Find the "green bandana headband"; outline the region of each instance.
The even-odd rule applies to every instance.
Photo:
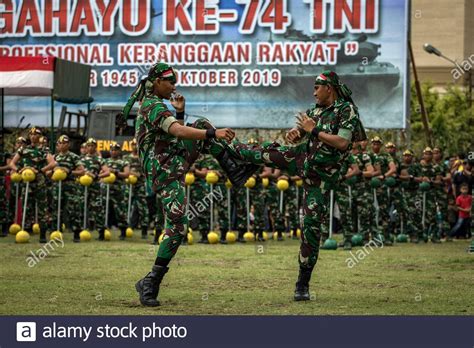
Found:
[[[351,97],[352,92],[345,84],[340,81],[339,76],[334,72],[329,70],[325,70],[315,79],[315,85],[330,85],[335,87],[340,97],[354,104],[354,103]]]
[[[162,80],[167,80],[175,84],[177,80],[175,71],[172,67],[165,63],[156,63],[149,69],[148,76],[142,79],[131,95],[122,111],[124,119],[127,119],[132,108],[134,104],[138,101],[140,102],[146,94],[151,94],[153,90],[153,85],[154,81],[158,78]]]

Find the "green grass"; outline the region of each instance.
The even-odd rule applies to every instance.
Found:
[[[456,315],[473,315],[474,255],[466,253],[469,241],[458,241],[440,244],[403,244],[374,250],[353,268],[347,268],[348,251],[322,251],[311,282],[312,301],[298,304],[291,299],[297,274],[297,256],[299,241],[287,240],[283,242],[269,241],[264,244],[263,252],[259,253],[255,244],[213,245],[189,245],[180,248],[162,285],[160,297],[163,306],[156,308],[145,308],[140,305],[134,287],[135,282],[149,271],[155,257],[155,247],[139,239],[138,233],[128,242],[119,242],[115,231],[113,241],[100,243],[94,240],[86,243],[74,244],[70,233],[66,233],[64,247],[57,249],[34,267],[28,267],[26,258],[41,247],[36,234],[28,244],[15,244],[13,236],[0,239],[1,260],[0,277],[0,315],[210,315]]]

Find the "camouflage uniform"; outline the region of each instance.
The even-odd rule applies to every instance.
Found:
[[[111,213],[114,217],[116,226],[120,229],[123,238],[124,232],[128,225],[127,213],[128,197],[125,193],[125,180],[121,178],[120,179],[116,173],[116,179],[114,183],[109,185],[110,186],[109,201],[109,218]],[[105,160],[105,163],[109,169],[113,172],[122,172],[128,164],[127,162],[121,159],[117,158],[109,158]],[[110,225],[105,227],[111,227],[111,222],[109,219],[108,224]]]
[[[355,200],[357,215],[357,222],[361,229],[358,228],[358,232],[364,236],[364,240],[368,241],[371,234],[373,238],[376,228],[376,215],[374,205],[374,191],[370,185],[370,180],[361,176],[361,178],[354,186],[354,192],[353,192]],[[360,171],[362,172],[366,170],[367,166],[372,165],[371,159],[368,153],[360,153],[355,156],[356,163]]]
[[[47,152],[36,146],[29,145],[20,148],[17,152],[21,157],[17,168],[34,167],[38,172],[34,181],[29,183],[29,187],[27,207],[23,214],[26,214],[25,223],[25,230],[31,230],[34,221],[35,213],[35,206],[38,207],[38,223],[41,231],[40,238],[42,241],[46,241],[45,238],[48,227],[49,207],[47,193],[46,179],[40,168],[47,166]],[[23,183],[21,197],[25,198],[26,183]]]
[[[201,241],[206,242],[207,240],[207,235],[210,230],[210,206],[203,203],[203,198],[207,196],[210,192],[210,185],[206,182],[205,178],[196,177],[191,189],[191,194],[190,209],[195,209],[199,214],[192,214],[193,218],[189,223],[192,228],[198,230],[201,235]],[[206,155],[201,154],[195,162],[194,165],[196,169],[200,170],[207,169],[211,169],[214,165],[211,158]],[[204,202],[208,203],[207,198]]]
[[[166,227],[166,233],[162,243],[160,244],[157,257],[160,259],[169,260],[174,256],[185,234],[185,227],[188,223],[188,219],[185,214],[186,204],[186,198],[184,180],[185,175],[189,170],[192,164],[201,152],[207,152],[214,156],[219,156],[226,147],[225,142],[214,139],[203,141],[181,140],[167,132],[172,123],[177,121],[160,98],[148,93],[143,100],[136,123],[136,136],[139,146],[139,153],[146,179],[153,190],[161,197],[168,223]],[[213,126],[206,120],[200,119],[193,124],[193,128],[207,129]]]
[[[270,180],[269,190],[269,202],[268,206],[270,218],[270,227],[273,233],[277,232],[279,240],[282,240],[282,233],[286,230],[285,225],[285,210],[286,203],[288,199],[284,193],[283,198],[283,211],[280,211],[280,207],[281,191],[277,187],[278,179]]]
[[[6,185],[5,172],[0,170],[0,222],[1,226],[0,235],[4,237],[7,233],[8,227],[10,220],[11,216],[8,197],[7,196]],[[4,152],[0,152],[0,166],[5,166],[8,158],[9,158],[9,154]],[[13,183],[11,183],[11,187],[13,188]],[[9,191],[12,192],[12,190]]]
[[[66,168],[69,172],[65,180],[61,181],[61,212],[59,229],[63,223],[71,230],[78,235],[83,225],[82,220],[83,200],[83,196],[79,190],[78,184],[75,181],[75,177],[70,173],[79,166],[83,165],[79,155],[69,151],[65,153],[59,153],[54,156],[57,166]],[[53,219],[51,229],[56,228],[59,199],[59,182],[54,182],[53,187],[53,201],[55,202],[52,217]]]
[[[105,163],[104,159],[96,155],[86,154],[82,160],[83,164],[86,171],[94,175],[94,181],[88,188],[87,212],[88,218],[88,227],[91,228],[90,222],[92,221],[96,230],[99,231],[100,236],[105,228],[105,188],[99,182],[98,176]]]
[[[299,215],[299,207],[301,207],[301,203],[302,193],[300,187],[297,186],[296,181],[289,181],[290,185],[288,189],[284,193],[285,203],[286,203],[284,208],[285,214],[286,227],[286,231],[289,232],[293,231],[293,234],[296,235],[296,230],[300,228]]]
[[[280,168],[287,171],[291,175],[297,175],[304,178],[304,186],[305,198],[303,204],[304,213],[302,241],[298,260],[302,268],[312,270],[318,258],[321,235],[321,225],[328,216],[330,190],[335,188],[340,178],[340,169],[348,151],[340,151],[319,141],[311,134],[306,134],[305,139],[297,146],[281,146],[275,143],[252,149],[242,144],[234,143],[235,151],[245,159],[256,164],[264,164],[268,166]],[[309,115],[316,123],[318,130],[332,134],[336,134],[350,141],[354,138],[358,139],[365,136],[359,120],[356,108],[349,102],[340,97],[329,107],[316,106],[309,110]]]
[[[376,189],[377,200],[379,207],[379,220],[380,226],[383,231],[387,231],[390,219],[389,216],[390,201],[389,196],[389,189],[385,185],[381,185],[380,187]],[[371,160],[374,166],[380,165],[381,171],[381,175],[383,175],[389,170],[389,166],[390,162],[394,162],[391,157],[388,153],[379,152],[378,154],[374,153],[370,153]],[[373,192],[373,189],[370,190]]]
[[[128,198],[130,186],[132,186],[132,201],[131,216],[134,210],[138,212],[138,226],[142,231],[142,236],[146,236],[149,223],[149,214],[146,197],[147,197],[146,187],[145,183],[145,179],[141,169],[141,165],[139,157],[132,154],[123,157],[123,160],[129,165],[131,172],[139,173],[139,176],[136,184],[132,185],[127,185],[127,189],[126,196],[128,203]]]
[[[404,196],[405,206],[405,212],[401,214],[404,218],[405,233],[408,234],[413,242],[417,241],[423,236],[423,232],[419,225],[419,221],[421,221],[422,208],[418,193],[419,184],[413,179],[420,176],[419,164],[415,163],[408,164],[404,163],[400,163],[400,171],[406,171],[411,176],[411,180],[401,180],[400,186]]]
[[[431,239],[435,240],[439,239],[437,230],[436,225],[436,199],[435,192],[432,188],[434,183],[430,182],[431,189],[425,192],[426,196],[425,205],[425,224],[423,228],[421,215],[418,219],[421,228],[426,235],[429,236],[431,235]],[[436,178],[436,174],[435,169],[432,163],[426,163],[420,162],[419,167],[419,177],[427,177],[431,180],[434,180]],[[418,193],[418,198],[420,202],[423,202],[424,191],[423,193],[420,189]]]
[[[448,203],[447,194],[445,191],[445,185],[443,180],[440,184],[434,184],[435,192],[435,198],[437,206],[437,211],[438,209],[440,214],[439,217],[439,221],[436,222],[440,225],[441,229],[442,230],[448,226],[444,226],[447,220],[448,210]],[[438,163],[434,162],[433,167],[434,167],[435,175],[441,177],[445,177],[449,172],[448,166],[442,161]],[[444,231],[441,231],[440,232],[444,234]]]
[[[340,213],[340,220],[342,228],[342,232],[344,237],[344,243],[352,243],[351,240],[355,230],[355,226],[354,222],[356,215],[356,206],[354,198],[354,185],[342,182],[336,190],[336,199],[339,207]],[[341,170],[341,176],[344,176],[348,171],[352,165],[357,163],[353,154],[349,154],[346,159],[343,163]]]

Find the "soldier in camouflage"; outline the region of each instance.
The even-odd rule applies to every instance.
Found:
[[[445,234],[445,226],[448,213],[447,185],[446,184],[450,182],[451,178],[450,172],[448,166],[443,160],[443,154],[441,148],[437,147],[433,147],[433,163],[435,172],[437,177],[441,178],[441,181],[434,185],[435,189],[435,195],[437,210],[439,210],[440,216],[441,221],[438,221],[438,224],[440,224],[442,229],[441,234]]]
[[[297,123],[297,127],[287,133],[288,142],[298,145],[292,146],[281,146],[275,143],[255,149],[242,144],[234,144],[235,151],[245,159],[253,163],[277,167],[287,171],[291,175],[298,175],[304,178],[304,187],[305,197],[303,205],[304,210],[303,233],[299,256],[300,271],[295,291],[294,298],[298,301],[310,299],[309,290],[309,283],[312,271],[318,258],[321,235],[321,225],[328,213],[330,190],[336,187],[340,179],[340,168],[350,150],[352,141],[360,141],[366,138],[365,132],[359,118],[357,108],[350,97],[351,91],[339,79],[336,73],[329,71],[325,71],[316,78],[314,92],[317,104],[305,114],[300,113]]]
[[[110,184],[109,203],[109,210],[108,214],[113,216],[116,225],[120,230],[121,233],[119,239],[121,240],[125,240],[126,234],[126,229],[128,225],[127,208],[128,197],[125,193],[125,179],[130,175],[130,168],[127,162],[121,159],[121,145],[113,140],[110,145],[110,158],[106,159],[105,163],[110,172],[114,174],[116,178],[114,183]]]
[[[8,203],[7,195],[5,174],[10,168],[7,163],[7,160],[11,157],[5,150],[4,152],[3,135],[0,139],[1,142],[0,147],[0,225],[1,223],[0,237],[4,237],[8,235],[8,230],[9,220],[11,216],[10,211],[11,210]]]
[[[110,172],[105,162],[105,160],[97,155],[97,141],[93,138],[89,138],[86,142],[87,154],[83,157],[82,161],[86,171],[86,174],[93,178],[93,182],[88,189],[87,211],[88,217],[88,222],[92,221],[94,223],[94,227],[98,232],[99,236],[97,240],[104,241],[105,227],[105,193],[102,189],[99,180],[102,178],[109,176]]]
[[[424,222],[422,218],[422,229],[426,236],[430,238],[433,243],[440,243],[440,236],[438,235],[438,231],[436,227],[436,199],[435,192],[432,188],[442,183],[440,174],[438,176],[433,163],[433,153],[431,147],[426,147],[423,152],[423,157],[419,164],[420,176],[422,178],[422,182],[427,182],[430,186],[430,190],[423,192],[420,188],[419,193],[419,200],[423,202],[423,196],[425,196],[425,209]]]
[[[31,231],[36,205],[38,208],[38,212],[40,231],[40,243],[47,243],[46,234],[48,227],[48,216],[49,214],[45,173],[54,168],[56,164],[52,155],[44,151],[40,146],[40,139],[42,132],[39,128],[34,127],[29,130],[29,136],[31,144],[26,146],[22,146],[16,153],[10,163],[10,167],[13,172],[22,171],[27,168],[31,168],[35,172],[36,176],[35,180],[29,184],[29,188],[27,208],[22,214],[26,214],[25,225],[25,229]],[[27,185],[25,183],[22,190],[23,197]]]
[[[370,181],[373,176],[374,170],[373,164],[370,155],[365,151],[366,147],[366,142],[359,142],[352,151],[359,171],[360,180],[357,181],[354,186],[354,192],[357,215],[358,231],[364,238],[364,242],[368,242],[370,240],[370,236],[375,237],[377,224],[376,220],[377,216],[374,210],[374,195],[373,190],[370,184]]]
[[[410,236],[411,243],[418,243],[423,235],[423,231],[419,225],[420,217],[422,213],[421,206],[418,195],[418,187],[421,180],[419,169],[419,165],[414,160],[414,153],[410,150],[405,150],[403,153],[403,160],[400,165],[399,176],[401,183],[401,189],[406,203],[405,206],[405,212],[402,212],[407,232]]]
[[[132,185],[132,210],[136,210],[138,214],[138,228],[140,228],[142,233],[142,239],[147,239],[147,232],[149,224],[149,215],[146,197],[147,195],[146,191],[145,178],[142,171],[141,166],[136,139],[135,138],[130,142],[131,146],[131,153],[123,157],[123,160],[128,163],[130,170],[130,174],[135,176],[138,179],[136,184]]]
[[[146,306],[159,306],[157,298],[161,281],[168,270],[168,265],[183,240],[188,222],[185,212],[186,200],[184,178],[190,167],[201,152],[208,152],[217,159],[234,184],[241,185],[258,167],[233,158],[225,141],[231,141],[236,134],[230,129],[215,129],[206,119],[199,119],[190,127],[183,125],[184,118],[185,100],[183,96],[176,93],[176,74],[173,68],[164,63],[157,63],[150,68],[148,76],[139,83],[123,110],[123,117],[118,120],[123,125],[136,101],[141,102],[135,126],[139,153],[146,179],[152,188],[162,199],[167,221],[165,236],[159,246],[157,257],[151,272],[135,284],[141,303]],[[171,104],[176,110],[176,117],[163,102],[171,99]]]
[[[67,174],[66,179],[61,182],[61,211],[60,222],[65,224],[74,234],[74,242],[80,242],[80,234],[82,226],[82,206],[83,198],[75,181],[75,178],[85,173],[84,167],[80,156],[70,151],[69,152],[70,140],[68,136],[62,134],[57,141],[57,152],[54,156],[54,159],[57,164],[57,168],[63,169]],[[53,186],[53,200],[55,204],[53,212],[52,229],[57,220],[58,207],[59,201],[59,182],[55,182]],[[52,171],[47,174],[51,175]]]
[[[355,184],[358,180],[361,172],[357,163],[355,156],[351,153],[347,157],[342,166],[341,171],[341,175],[344,180],[336,189],[336,198],[340,212],[340,220],[342,228],[343,238],[344,238],[341,245],[345,250],[352,250],[352,238],[356,229],[355,224],[355,220],[357,215],[356,208],[356,203],[354,197],[354,190]]]

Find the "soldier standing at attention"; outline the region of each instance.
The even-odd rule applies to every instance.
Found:
[[[132,205],[138,212],[138,228],[140,228],[142,233],[142,239],[147,239],[147,233],[149,222],[149,215],[146,197],[147,195],[146,190],[145,179],[141,167],[140,159],[138,155],[138,151],[137,142],[135,138],[130,142],[132,152],[130,154],[123,157],[124,161],[127,162],[130,168],[130,175],[134,175],[137,179],[136,184],[132,185]]]
[[[38,128],[34,127],[29,130],[29,136],[31,144],[26,146],[20,147],[9,164],[13,172],[17,172],[19,165],[22,172],[26,167],[30,168],[35,172],[36,176],[35,180],[29,184],[29,191],[27,211],[22,214],[26,214],[25,227],[26,230],[31,230],[36,204],[38,207],[38,221],[40,228],[40,243],[46,243],[46,233],[48,229],[48,203],[45,173],[53,168],[56,164],[52,155],[42,149],[40,145],[40,138],[43,132]],[[22,196],[24,197],[25,185],[23,188]]]
[[[121,233],[119,239],[121,240],[125,240],[126,234],[126,229],[128,225],[127,212],[127,207],[128,197],[126,197],[124,188],[125,180],[130,175],[130,168],[127,162],[121,159],[121,145],[114,141],[110,145],[110,153],[111,157],[107,159],[105,163],[109,169],[109,171],[115,175],[116,179],[114,183],[110,185],[109,210],[110,208],[115,220],[115,225],[119,228]],[[105,213],[109,215],[109,212]]]
[[[83,164],[79,155],[69,151],[70,143],[69,136],[63,135],[57,139],[57,154],[54,155],[54,159],[57,164],[57,168],[63,169],[67,174],[66,179],[62,181],[61,206],[61,212],[60,221],[66,225],[74,234],[74,242],[80,242],[80,232],[82,228],[82,208],[81,203],[84,197],[80,193],[79,188],[75,180],[76,177],[84,174],[85,172]],[[56,207],[53,211],[53,217],[52,224],[54,225],[57,221],[57,205],[59,204],[58,187],[59,183],[55,182],[53,186],[53,202],[55,202]]]

